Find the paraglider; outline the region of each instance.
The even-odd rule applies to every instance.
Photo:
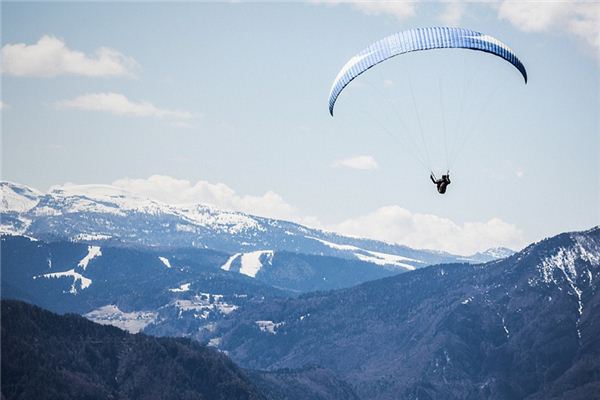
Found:
[[[441,179],[436,179],[435,175],[431,172],[430,178],[433,183],[437,186],[438,193],[443,194],[445,194],[447,187],[451,182],[449,176],[449,172],[448,170],[447,174],[442,175]]]
[[[523,64],[512,50],[505,44],[493,37],[482,33],[463,28],[449,27],[429,27],[412,29],[393,34],[374,43],[353,57],[344,65],[335,78],[330,90],[328,102],[330,115],[333,116],[337,100],[344,89],[357,77],[376,65],[393,57],[413,52],[436,49],[467,49],[491,54],[510,63],[520,74],[527,84],[527,72]],[[432,171],[431,178],[437,186],[440,194],[444,194],[449,183],[449,173],[445,175],[438,181]],[[421,120],[418,125],[422,133]],[[443,70],[443,66],[435,66]]]

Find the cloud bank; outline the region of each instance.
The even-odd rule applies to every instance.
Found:
[[[224,183],[212,183],[202,180],[193,183],[187,180],[178,179],[163,175],[153,175],[146,179],[134,179],[126,178],[115,181],[112,185],[145,197],[149,197],[168,204],[195,204],[199,203],[211,205],[224,210],[239,211],[251,214],[280,219],[292,220],[304,223],[318,223],[314,218],[301,216],[295,207],[289,204],[278,194],[272,191],[268,191],[261,195],[240,195]]]
[[[415,213],[396,205],[380,207],[373,212],[356,218],[351,218],[333,226],[333,230],[348,235],[365,237],[408,245],[410,247],[442,250],[457,254],[467,255],[493,247],[501,246],[515,249],[519,249],[524,243],[522,232],[515,226],[496,218],[483,222],[467,222],[460,224],[446,218],[430,214]]]
[[[201,180],[194,183],[187,180],[161,175],[155,175],[145,179],[119,179],[111,184],[122,189],[169,204],[188,204],[199,203],[208,204],[224,210],[239,211],[250,214],[293,221],[313,227],[337,232],[348,235],[363,237],[407,245],[413,247],[448,251],[457,254],[468,255],[491,247],[502,246],[517,249],[525,245],[522,232],[515,226],[496,218],[483,222],[468,222],[460,224],[446,218],[434,215],[414,213],[397,205],[382,207],[368,214],[347,219],[335,224],[325,225],[316,218],[303,215],[298,208],[286,202],[282,196],[273,191],[268,191],[261,195],[248,195],[240,194],[224,183],[212,183]]]
[[[524,32],[544,32],[559,31],[573,37],[600,62],[600,3],[596,1],[583,0],[567,1],[530,1],[514,0],[471,2],[467,2],[456,0],[427,2],[428,5],[440,6],[441,11],[437,15],[438,20],[445,25],[459,26],[468,8],[481,7],[492,8],[496,13],[497,19],[510,22],[515,28]],[[424,2],[420,1],[356,0],[317,0],[313,3],[328,5],[347,5],[367,15],[385,15],[392,16],[401,21],[415,16]]]
[[[60,109],[69,108],[90,111],[106,112],[116,115],[140,117],[154,117],[181,120],[191,119],[195,116],[191,113],[186,111],[165,109],[159,108],[148,102],[136,102],[129,100],[126,96],[116,93],[111,92],[107,93],[95,93],[85,94],[70,100],[65,100],[55,103],[55,106]]]
[[[600,3],[596,2],[580,1],[563,2],[519,1],[505,0],[498,5],[498,18],[509,22],[518,29],[525,32],[546,32],[559,30],[572,36],[582,43],[588,50],[592,51],[595,57],[600,61]]]
[[[23,43],[7,44],[2,47],[2,74],[24,77],[52,77],[60,75],[79,75],[95,77],[108,76],[132,76],[137,64],[133,58],[128,57],[113,49],[104,46],[94,51],[94,55],[89,56],[82,52],[69,49],[64,41],[53,36],[45,35],[34,44],[30,45]]]
[[[374,0],[351,1],[345,0],[314,0],[313,2],[317,4],[321,4],[333,6],[338,5],[349,5],[358,10],[368,15],[391,15],[401,20],[414,16],[416,13],[416,1],[396,1]]]

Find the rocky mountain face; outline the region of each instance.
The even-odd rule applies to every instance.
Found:
[[[24,235],[49,242],[66,240],[108,246],[167,248],[200,248],[216,250],[240,257],[258,251],[264,252],[281,251],[301,254],[330,256],[373,263],[391,271],[400,272],[438,263],[462,261],[477,262],[489,260],[490,254],[461,257],[442,252],[412,249],[404,246],[365,239],[347,237],[285,221],[254,216],[238,212],[220,210],[206,205],[171,205],[140,197],[115,187],[104,185],[72,185],[55,188],[48,193],[42,193],[22,185],[0,181],[0,232],[5,234]]]
[[[352,385],[360,399],[595,399],[600,391],[600,293],[600,228],[595,228],[585,232],[561,234],[532,245],[508,258],[479,265],[461,264],[438,265],[332,292],[306,294],[297,298],[277,299],[239,312],[220,322],[214,332],[220,347],[243,367],[263,369],[298,368],[309,365],[319,365],[335,372]]]

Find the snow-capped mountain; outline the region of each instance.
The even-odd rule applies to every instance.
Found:
[[[516,253],[515,251],[508,248],[502,247],[494,247],[481,252],[478,252],[467,258],[469,261],[475,259],[479,262],[485,262],[500,259],[506,258]]]
[[[172,205],[141,197],[116,187],[105,185],[66,185],[53,188],[47,193],[42,193],[22,185],[0,181],[0,191],[2,198],[0,213],[0,233],[27,236],[48,241],[65,240],[95,244],[167,248],[207,248],[238,255],[231,259],[232,264],[243,263],[238,271],[243,272],[258,267],[252,255],[278,251],[284,251],[303,254],[332,256],[369,262],[390,270],[399,271],[411,270],[435,263],[462,261],[480,262],[495,258],[494,254],[480,254],[467,258],[437,251],[417,250],[405,246],[366,239],[347,237],[285,221],[249,215],[244,213],[222,210],[202,204],[188,205]]]

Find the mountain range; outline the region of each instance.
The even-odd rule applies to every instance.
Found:
[[[2,298],[21,298],[50,308],[66,310],[75,309],[94,322],[161,336],[187,336],[223,353],[243,368],[252,390],[269,399],[424,399],[594,399],[600,389],[600,294],[600,228],[562,234],[531,245],[507,258],[482,264],[457,263],[435,265],[341,289],[298,294],[275,288],[247,276],[212,266],[211,258],[228,259],[224,254],[198,248],[171,254],[116,247],[102,247],[70,242],[48,243],[11,235],[2,238]],[[92,345],[75,346],[68,335],[54,333],[44,338],[58,354],[47,356],[54,361],[64,352],[86,350],[86,354],[98,354]],[[12,332],[3,337],[2,346],[26,349],[28,342],[39,343],[40,339]],[[15,320],[34,319],[22,330],[41,335],[39,318],[41,312],[26,310]],[[62,263],[76,264],[71,274],[48,272]],[[45,372],[52,382],[64,382],[66,378],[52,369]],[[177,357],[168,366],[186,374]],[[87,379],[97,380],[96,376],[77,378],[87,388]],[[68,330],[78,325],[67,317]],[[26,372],[11,369],[19,378]],[[3,335],[7,325],[3,308]],[[23,344],[12,343],[22,336]],[[135,358],[142,359],[147,348]],[[38,272],[41,259],[44,273]],[[141,383],[147,378],[141,370]],[[191,342],[172,342],[177,346]],[[109,357],[104,363],[116,362]]]
[[[331,292],[305,294],[296,298],[277,299],[238,311],[220,322],[214,331],[220,348],[243,367],[270,370],[316,364],[333,371],[350,383],[361,399],[594,399],[600,392],[600,255],[600,227],[588,231],[562,234],[531,245],[506,259],[475,265],[465,263],[437,265]]]
[[[132,335],[114,327],[99,325],[73,314],[61,316],[22,302],[2,299],[1,310],[1,332],[2,362],[1,395],[3,399],[35,400],[44,399],[118,399],[253,400],[348,399],[357,399],[351,389],[330,371],[315,367],[298,370],[285,370],[273,372],[242,370],[223,354],[189,339],[159,338],[143,335]]]
[[[41,193],[21,185],[3,182],[0,212],[1,298],[22,300],[59,313],[77,313],[98,324],[112,325],[132,333],[189,338],[228,356],[243,369],[225,371],[257,398],[298,400],[308,398],[328,400],[359,399],[594,399],[600,391],[600,295],[600,228],[562,234],[537,242],[516,253],[506,249],[491,249],[469,257],[344,236],[292,223],[197,205],[168,205],[105,186],[68,186]],[[88,377],[113,396],[122,389]],[[26,317],[45,318],[42,312],[25,310]],[[170,366],[188,374],[178,357]],[[194,350],[177,348],[188,340],[167,344],[187,353]],[[55,324],[77,324],[68,318]],[[42,340],[61,341],[56,337]]]
[[[462,261],[473,262],[483,262],[508,255],[513,251],[506,249],[492,249],[466,258],[439,251],[413,249],[406,246],[373,240],[345,236],[285,221],[249,215],[241,212],[227,211],[203,204],[183,205],[165,204],[109,185],[68,185],[55,187],[45,194],[23,185],[7,182],[0,182],[0,232],[5,234],[24,235],[47,241],[63,240],[103,245],[166,248],[201,248],[230,253],[232,266],[257,256],[257,250],[266,254],[273,251],[283,251],[301,254],[330,256],[368,262],[396,272],[410,270],[437,263]]]

